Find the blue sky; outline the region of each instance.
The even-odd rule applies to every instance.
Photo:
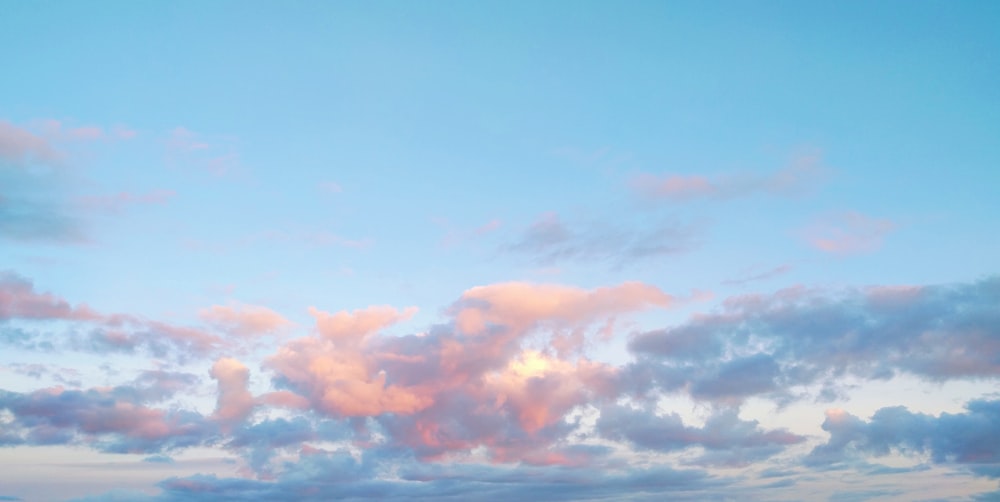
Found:
[[[999,7],[989,2],[867,2],[610,2],[325,2],[17,3],[6,6],[0,25],[0,234],[0,498],[64,501],[76,497],[171,500],[293,497],[625,498],[897,500],[996,497],[999,457],[996,384],[1000,361],[996,256],[1000,256],[998,38]]]

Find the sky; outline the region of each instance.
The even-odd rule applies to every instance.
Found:
[[[967,1],[719,2],[461,2],[429,2],[53,2],[5,2],[0,13],[0,501],[343,500],[1000,500],[1000,3]]]

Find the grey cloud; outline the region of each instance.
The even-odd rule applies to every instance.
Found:
[[[807,438],[782,430],[762,430],[756,421],[740,420],[735,409],[726,409],[711,415],[702,428],[687,426],[677,414],[657,416],[650,410],[629,408],[622,406],[607,406],[602,409],[596,426],[601,435],[611,440],[624,440],[640,448],[661,451],[677,451],[696,446],[704,448],[706,453],[693,462],[703,465],[726,466],[743,466],[765,459],[783,451],[787,446],[803,442]]]
[[[793,288],[770,295],[748,295],[729,298],[721,310],[694,318],[681,326],[638,334],[629,343],[630,350],[639,357],[626,369],[636,387],[640,375],[657,380],[656,385],[665,390],[688,389],[694,397],[714,400],[777,392],[795,385],[825,383],[823,398],[830,398],[837,390],[828,384],[846,374],[868,379],[886,379],[901,371],[936,380],[971,378],[994,378],[1000,375],[1000,276],[971,283],[950,286],[886,287],[832,291]],[[726,353],[744,354],[741,358],[724,359]]]
[[[549,265],[565,261],[590,262],[607,262],[616,267],[624,266],[632,261],[685,252],[697,247],[698,233],[694,228],[674,222],[665,221],[649,225],[609,225],[596,223],[573,225],[565,224],[556,213],[545,213],[527,228],[514,243],[505,246],[505,251],[526,255],[540,264]]]
[[[883,456],[895,452],[911,454],[928,454],[932,462],[939,464],[948,463],[965,465],[976,474],[992,477],[1000,477],[1000,400],[977,400],[966,403],[966,412],[955,414],[943,413],[937,417],[920,413],[914,413],[903,407],[888,407],[879,409],[868,421],[841,411],[830,412],[821,427],[830,434],[829,441],[813,449],[806,459],[807,464],[817,467],[823,467],[852,461],[860,454]]]

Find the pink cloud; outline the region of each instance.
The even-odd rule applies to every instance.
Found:
[[[586,323],[601,317],[654,307],[668,308],[676,301],[673,297],[652,286],[637,282],[627,282],[617,286],[599,288],[589,291],[572,287],[513,282],[473,288],[465,292],[455,307],[456,324],[460,331],[469,334],[480,333],[493,323],[520,329],[525,328],[539,321],[548,321],[571,325]]]
[[[760,193],[775,195],[798,195],[810,189],[828,176],[828,170],[821,165],[821,158],[817,155],[803,155],[795,158],[789,166],[768,174],[753,174],[745,173],[710,177],[699,175],[666,174],[658,175],[643,173],[632,178],[630,184],[636,192],[648,198],[678,202],[683,202],[701,199],[727,199],[747,196]]]
[[[609,397],[614,393],[613,379],[616,372],[612,367],[582,359],[574,363],[545,355],[537,351],[525,350],[513,359],[505,369],[499,372],[487,374],[484,379],[486,397],[491,398],[495,408],[508,407],[516,418],[523,430],[533,433],[562,419],[570,409],[589,400],[594,392]]]
[[[308,312],[316,319],[318,331],[326,338],[334,341],[359,340],[367,336],[391,325],[410,318],[417,312],[417,307],[408,307],[402,310],[398,310],[388,306],[373,306],[363,310],[356,310],[352,312],[342,311],[332,314],[310,307]]]
[[[225,425],[229,426],[242,421],[253,411],[255,400],[247,388],[249,381],[249,371],[247,367],[237,360],[229,358],[223,358],[216,361],[209,374],[218,382],[218,398],[214,417]]]
[[[871,217],[853,211],[840,214],[832,215],[817,220],[805,230],[805,238],[810,245],[819,250],[829,253],[843,255],[866,253],[876,251],[882,246],[885,236],[895,229],[896,225],[891,220]]]
[[[260,396],[256,399],[257,403],[269,406],[303,410],[309,409],[310,405],[309,401],[302,396],[289,391],[273,391]]]
[[[73,307],[65,300],[52,294],[36,292],[32,283],[15,275],[8,273],[0,273],[0,319],[27,319],[98,320],[102,316],[85,305]]]
[[[49,163],[56,163],[61,159],[61,155],[55,150],[48,140],[25,129],[16,126],[6,121],[0,120],[0,159],[19,164],[34,161]]]
[[[386,374],[376,368],[375,359],[360,348],[358,339],[340,338],[341,345],[336,345],[328,339],[302,338],[282,347],[277,354],[268,359],[267,364],[290,382],[307,394],[307,398],[322,411],[337,416],[375,416],[384,413],[411,413],[429,404],[429,399],[412,389],[386,384]]]
[[[201,311],[199,315],[205,321],[235,335],[248,336],[255,336],[275,333],[293,324],[289,320],[272,310],[262,306],[242,305],[226,306],[216,305]]]
[[[580,404],[613,399],[618,393],[618,369],[580,357],[569,359],[570,351],[552,352],[522,347],[525,340],[557,336],[566,330],[581,332],[594,323],[606,330],[615,316],[648,308],[672,306],[675,298],[649,285],[634,283],[590,290],[564,286],[517,283],[504,283],[468,289],[449,311],[458,330],[400,337],[379,335],[380,330],[410,315],[408,311],[382,306],[332,315],[311,309],[317,321],[317,335],[289,342],[267,361],[267,366],[290,385],[293,395],[266,395],[258,399],[297,408],[303,403],[293,396],[301,396],[316,410],[336,417],[397,417],[397,422],[389,427],[394,439],[413,447],[422,458],[433,458],[486,445],[490,456],[499,463],[524,458],[540,464],[577,462],[573,457],[549,450],[565,425],[564,416]]]
[[[10,393],[4,406],[13,414],[14,422],[6,426],[9,434],[26,434],[28,440],[34,442],[62,444],[79,442],[96,443],[111,451],[125,453],[149,452],[184,444],[196,444],[208,437],[209,429],[200,417],[194,414],[178,414],[129,401],[126,394],[119,394],[120,388],[93,388],[83,391],[71,390],[55,387],[39,390],[10,399]]]

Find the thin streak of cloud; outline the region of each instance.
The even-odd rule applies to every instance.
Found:
[[[572,226],[566,223],[553,211],[541,215],[522,232],[518,239],[502,248],[506,252],[526,255],[540,265],[551,265],[565,261],[592,262],[606,262],[615,267],[623,267],[635,261],[686,252],[698,246],[700,232],[696,227],[668,221],[630,228],[620,225],[613,226],[594,223]]]
[[[641,196],[651,199],[678,203],[699,200],[721,200],[738,198],[759,194],[782,196],[795,196],[809,191],[826,179],[830,170],[822,166],[821,159],[818,155],[803,155],[797,157],[785,168],[766,174],[743,173],[711,177],[699,175],[665,174],[660,175],[645,173],[634,176],[630,182],[632,189]]]
[[[839,255],[846,255],[870,253],[878,250],[882,245],[886,236],[896,229],[897,225],[889,219],[872,217],[853,211],[830,215],[819,218],[803,230],[803,234],[807,242],[814,248],[824,252]]]

